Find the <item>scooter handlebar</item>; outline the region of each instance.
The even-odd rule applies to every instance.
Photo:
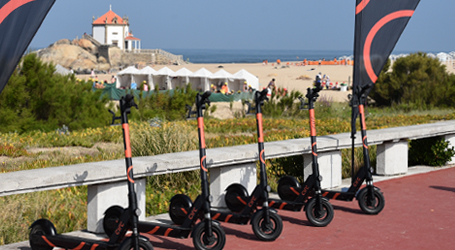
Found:
[[[196,104],[197,108],[205,109],[205,104],[210,105],[210,100],[208,98],[210,97],[211,93],[210,91],[207,91],[202,94],[197,93]]]
[[[264,100],[268,100],[267,93],[268,95],[268,90],[267,88],[259,92],[258,90],[255,94],[256,99],[256,103],[260,103],[262,104]]]
[[[127,108],[135,107],[138,108],[138,107],[134,100],[134,96],[130,94],[126,94],[128,95],[124,96],[125,106]]]

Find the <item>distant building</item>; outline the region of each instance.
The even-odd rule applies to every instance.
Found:
[[[140,51],[141,45],[141,40],[133,36],[129,28],[129,22],[128,17],[124,16],[122,19],[120,16],[113,12],[111,8],[108,12],[96,19],[93,16],[92,29],[92,35],[95,40],[102,44],[107,45],[113,45],[118,47],[123,50],[127,50],[129,51],[136,50]]]

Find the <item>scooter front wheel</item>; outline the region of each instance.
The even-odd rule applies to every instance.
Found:
[[[312,197],[309,201],[305,207],[305,210],[307,218],[314,226],[320,227],[324,227],[328,225],[332,220],[334,216],[334,211],[333,207],[326,198],[321,198],[322,208],[320,212],[317,205],[317,197]]]
[[[277,214],[269,210],[269,217],[270,221],[267,223],[262,209],[254,214],[251,220],[252,228],[254,233],[260,240],[267,241],[273,241],[277,239],[280,235],[283,229],[283,225],[281,217]]]
[[[211,221],[203,221],[194,227],[192,235],[193,237],[193,243],[196,249],[201,250],[219,250],[223,249],[226,242],[226,236],[224,231],[219,224],[215,223]],[[212,236],[208,235],[206,231],[205,223],[211,223],[212,232]]]
[[[149,242],[147,238],[143,237],[139,237],[139,249],[144,250],[152,250],[154,249],[152,244]],[[123,241],[118,249],[121,250],[134,250],[133,243],[133,238],[129,237],[131,238],[128,238]]]
[[[368,192],[368,187],[366,187],[359,191],[358,195],[357,196],[358,203],[362,211],[367,214],[376,214],[380,213],[383,209],[385,205],[385,199],[383,195],[380,191],[373,187],[375,189],[373,190],[374,198],[370,199]]]
[[[117,227],[117,225],[121,217],[124,210],[122,207],[118,206],[110,206],[106,211],[103,220],[103,228],[107,236],[110,237],[115,231]]]
[[[187,196],[182,194],[177,194],[171,198],[169,209],[169,213],[170,217],[173,222],[174,223],[178,225],[182,225],[187,217],[188,210],[192,207],[192,203],[191,199]]]

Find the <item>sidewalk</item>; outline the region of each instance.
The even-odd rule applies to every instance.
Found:
[[[284,229],[280,237],[275,242],[262,242],[257,239],[251,229],[251,225],[221,224],[227,235],[225,249],[322,249],[452,249],[455,245],[455,218],[454,214],[455,202],[455,170],[454,166],[439,168],[417,166],[410,168],[407,175],[387,177],[374,176],[375,185],[381,189],[385,197],[385,209],[378,215],[364,215],[356,202],[330,201],[335,209],[335,215],[333,221],[326,227],[321,228],[313,227],[307,220],[304,212],[294,212],[279,210],[279,214],[283,220]],[[155,249],[193,249],[192,239],[179,239],[157,236],[149,236],[150,240]],[[0,250],[30,250],[29,243],[26,241],[3,246],[0,246]],[[147,218],[151,220],[168,220],[167,214]],[[97,237],[94,235],[81,232],[74,232],[69,234],[84,235],[84,237]],[[347,186],[350,180],[346,180],[342,183]]]

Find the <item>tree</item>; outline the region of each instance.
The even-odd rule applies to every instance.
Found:
[[[445,66],[436,58],[430,58],[424,53],[419,52],[396,60],[392,67],[392,72],[389,71],[390,60],[386,65],[378,78],[378,80],[370,95],[376,102],[380,106],[390,106],[394,104],[411,104],[418,107],[433,106],[450,106],[454,104],[450,97],[455,93],[455,78],[453,74],[448,74]]]
[[[36,54],[26,54],[19,65],[20,65],[13,74],[0,97],[0,132],[6,132],[13,131],[24,132],[37,129],[45,131],[50,131],[65,125],[74,130],[90,127],[98,127],[108,124],[111,118],[105,106],[108,100],[100,98],[101,91],[93,92],[90,84],[84,82],[78,83],[74,75],[68,76],[63,76],[55,73],[55,67],[51,64],[47,64],[40,61]]]

